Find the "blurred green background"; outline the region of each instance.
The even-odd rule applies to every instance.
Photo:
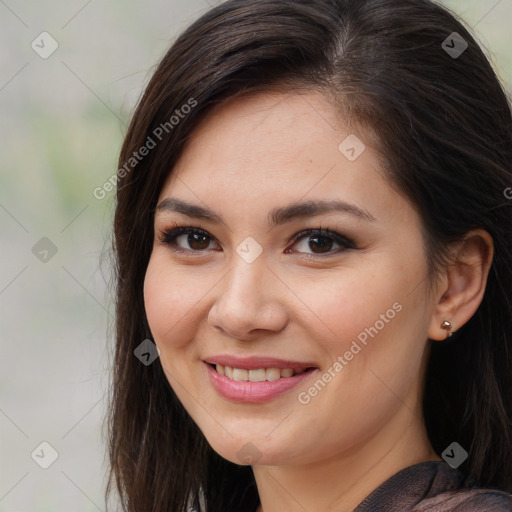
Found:
[[[0,512],[54,512],[59,511],[94,512],[104,509],[105,447],[101,432],[109,376],[107,326],[114,313],[107,287],[109,276],[108,259],[101,256],[108,250],[114,191],[101,201],[92,196],[94,188],[102,185],[116,170],[118,153],[129,116],[155,65],[178,33],[214,3],[201,0],[101,1],[97,0],[49,1],[40,4],[27,0],[0,0],[0,220],[1,236],[0,303]],[[512,38],[510,30],[512,0],[451,0],[442,3],[461,15],[481,43],[509,91],[512,83]],[[30,45],[45,30],[58,44],[57,50],[44,60]],[[35,462],[50,461],[51,451],[40,442],[47,441],[59,455],[47,470]]]

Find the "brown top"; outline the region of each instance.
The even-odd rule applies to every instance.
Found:
[[[462,489],[462,482],[464,478],[460,471],[452,468],[443,461],[427,461],[405,468],[388,479],[363,500],[353,512],[485,512],[512,512],[512,495],[498,490],[484,489]]]
[[[497,490],[477,488],[468,489],[461,486],[464,478],[460,471],[452,468],[443,461],[427,461],[410,466],[400,471],[388,479],[372,492],[355,508],[353,512],[512,512],[512,494]],[[258,499],[240,509],[239,512],[256,512],[259,505]]]

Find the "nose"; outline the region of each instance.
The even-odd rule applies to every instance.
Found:
[[[251,340],[262,336],[264,331],[275,333],[281,331],[287,325],[289,318],[284,299],[287,288],[276,276],[274,271],[269,268],[262,257],[250,263],[236,257],[231,269],[218,285],[217,292],[217,299],[209,311],[208,322],[214,329],[222,331],[225,335],[238,340]]]

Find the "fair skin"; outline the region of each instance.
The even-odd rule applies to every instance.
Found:
[[[224,222],[195,218],[160,208],[155,212],[155,241],[145,279],[144,296],[147,318],[169,383],[216,453],[237,464],[242,464],[238,451],[249,445],[258,454],[253,467],[263,512],[350,511],[386,479],[407,466],[424,461],[440,459],[428,440],[421,409],[422,383],[430,340],[445,340],[447,333],[439,325],[448,319],[456,331],[469,320],[481,302],[492,257],[492,240],[485,231],[474,231],[454,248],[455,262],[436,282],[432,293],[428,292],[427,265],[421,232],[421,220],[411,204],[387,183],[377,152],[365,135],[340,120],[328,100],[317,91],[233,98],[202,122],[194,133],[162,189],[157,204],[171,197],[213,210]],[[206,376],[204,359],[216,354],[267,356],[314,362],[316,369],[299,386],[263,403],[234,402],[217,393]],[[370,213],[372,221],[346,211],[311,215],[270,227],[266,222],[270,210],[297,202],[342,200]],[[387,320],[350,361],[306,404],[297,400],[347,351],[362,332],[371,327],[397,302],[402,307]],[[327,251],[319,249],[318,235],[308,234],[290,244],[295,233],[320,227],[337,232],[355,244],[347,249],[331,238]],[[209,238],[178,236],[174,243],[184,252],[177,252],[158,238],[175,223],[202,229]],[[346,158],[337,146],[354,132],[367,148],[354,162]],[[260,245],[262,253],[249,264],[235,249],[249,236]]]

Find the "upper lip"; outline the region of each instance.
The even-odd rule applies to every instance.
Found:
[[[316,368],[315,364],[311,362],[302,362],[264,356],[239,357],[230,355],[217,355],[205,358],[204,362],[211,364],[218,364],[229,367],[250,370],[250,369],[273,368],[283,369],[287,368],[298,369]]]

